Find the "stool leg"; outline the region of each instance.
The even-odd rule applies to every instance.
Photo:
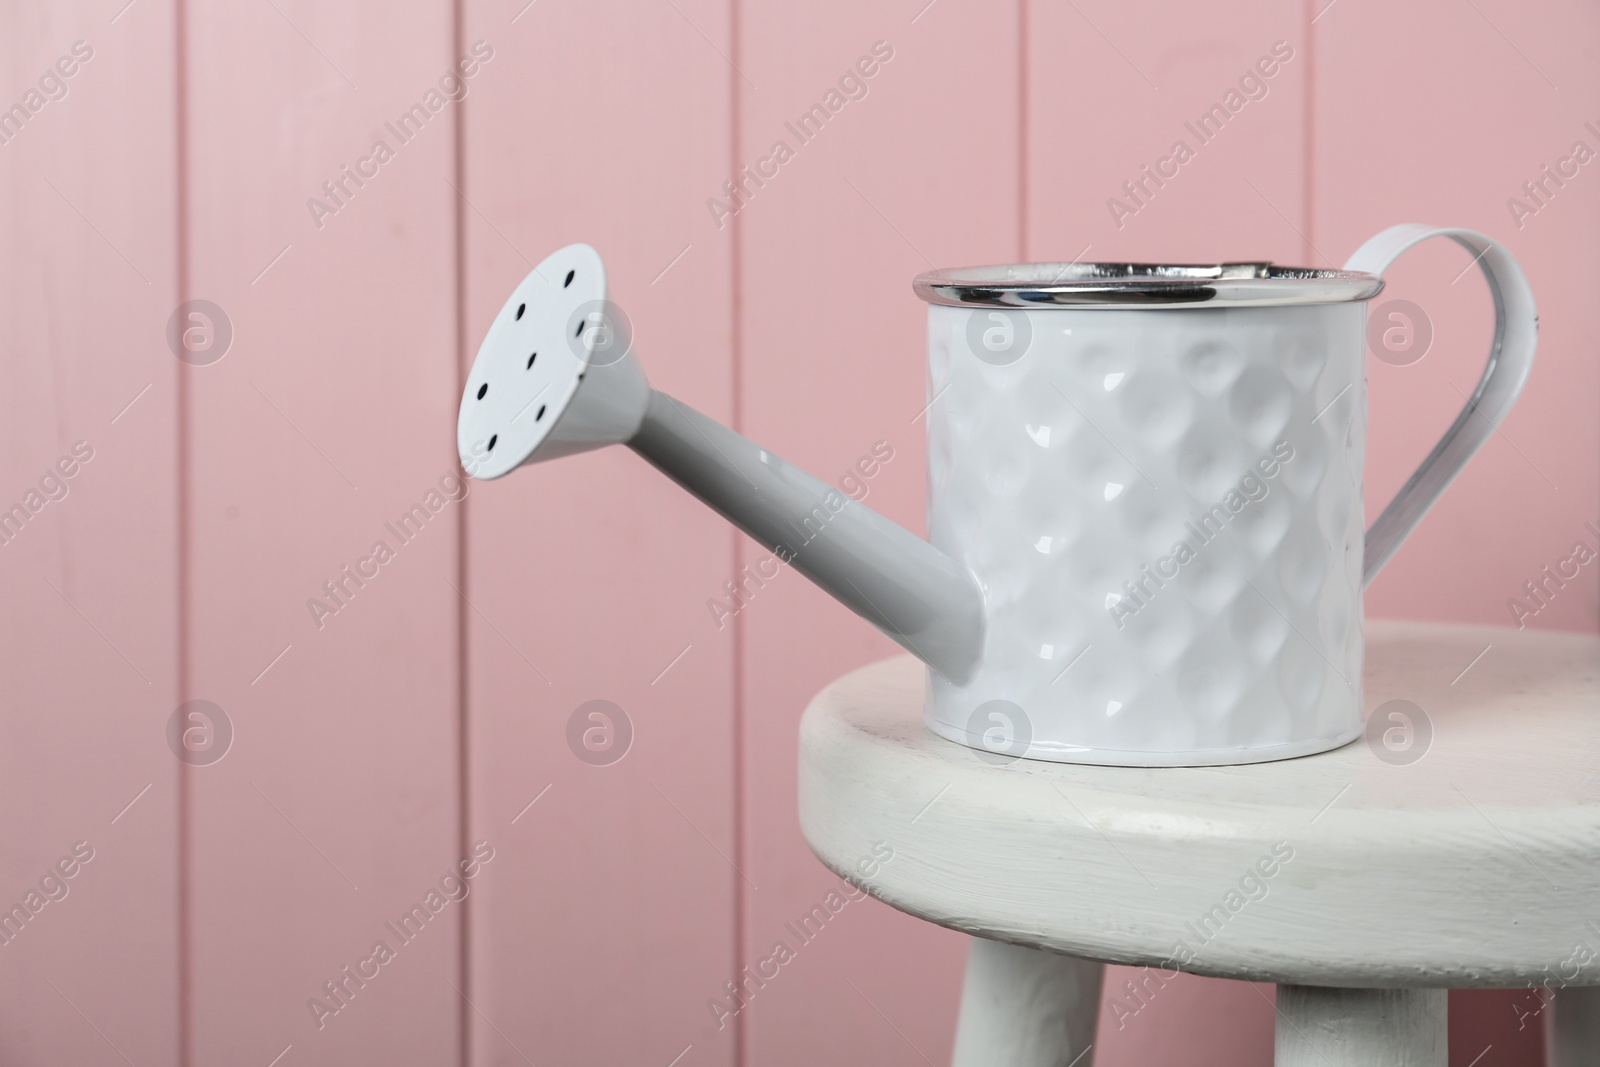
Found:
[[[1351,989],[1290,985],[1278,985],[1275,1038],[1275,1067],[1447,1067],[1447,990],[1435,989]]]
[[[1092,1050],[1100,1004],[1103,964],[1075,957],[973,937],[969,939],[969,949],[952,1067],[1092,1067]]]
[[[1569,987],[1557,991],[1550,1006],[1553,1016],[1549,1031],[1549,1049],[1547,1060],[1549,1067],[1591,1067],[1600,1062],[1600,987]]]

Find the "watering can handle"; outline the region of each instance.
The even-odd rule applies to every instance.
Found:
[[[1511,409],[1526,382],[1536,350],[1538,319],[1533,295],[1520,266],[1503,246],[1483,234],[1468,230],[1403,223],[1373,236],[1351,256],[1344,269],[1367,272],[1379,277],[1402,253],[1424,240],[1441,236],[1450,238],[1468,250],[1483,273],[1494,304],[1495,327],[1487,364],[1474,392],[1442,438],[1365,534],[1363,586],[1367,586],[1480,447],[1489,439]]]

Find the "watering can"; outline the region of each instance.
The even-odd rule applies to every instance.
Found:
[[[465,472],[482,480],[574,453],[622,443],[926,664],[926,726],[994,761],[1021,758],[1122,766],[1226,765],[1288,758],[1336,748],[1362,734],[1362,591],[1510,410],[1530,371],[1538,327],[1533,297],[1520,267],[1500,244],[1474,231],[1402,224],[1369,239],[1340,271],[1259,264],[1046,263],[939,270],[916,277],[912,288],[928,305],[928,536],[925,540],[647,382],[626,316],[612,303],[600,254],[580,243],[555,251],[519,284],[489,327],[464,386],[457,446]],[[1435,236],[1463,245],[1486,277],[1496,316],[1489,362],[1463,411],[1371,528],[1363,531],[1367,348],[1397,363],[1425,326],[1403,307],[1369,323],[1366,304],[1382,291],[1384,270],[1407,248]]]

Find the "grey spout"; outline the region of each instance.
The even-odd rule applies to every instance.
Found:
[[[576,243],[550,254],[517,286],[488,329],[463,388],[456,441],[463,469],[475,478],[496,479],[527,465],[625,442],[653,465],[953,683],[970,681],[981,656],[985,626],[984,595],[972,572],[926,542],[706,416],[651,388],[633,346],[628,318],[611,302],[603,262],[593,247]]]
[[[719,423],[652,388],[640,426],[627,444],[663,473],[945,677],[960,685],[970,679],[980,658],[984,634],[984,602],[981,588],[970,570],[910,532]]]

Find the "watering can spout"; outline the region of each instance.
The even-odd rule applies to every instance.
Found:
[[[605,270],[597,253],[587,245],[571,245],[549,256],[518,286],[489,329],[468,376],[458,420],[458,449],[465,472],[477,478],[497,478],[520,466],[612,444],[625,444],[794,568],[957,685],[967,683],[978,665],[984,637],[984,596],[971,570],[915,535],[710,418],[649,387],[634,350],[626,316],[606,298]]]
[[[662,393],[652,390],[638,430],[628,443],[642,457],[856,613],[863,617],[941,674],[960,685],[969,679],[980,657],[984,626],[983,594],[969,569],[902,527],[708,417]]]

